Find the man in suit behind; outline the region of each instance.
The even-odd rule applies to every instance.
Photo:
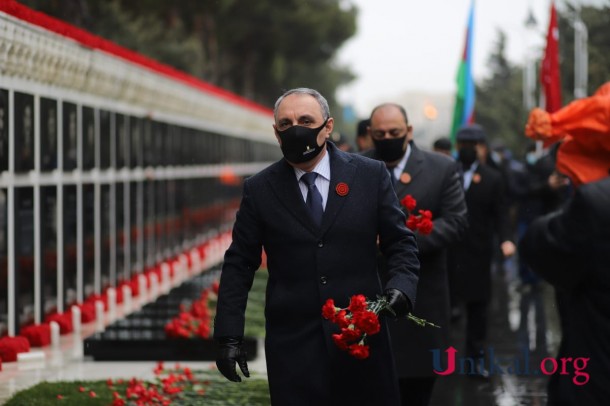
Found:
[[[399,405],[399,393],[387,327],[383,319],[381,332],[369,337],[370,355],[366,360],[358,360],[339,350],[330,336],[338,331],[334,325],[321,317],[321,309],[327,299],[332,298],[338,307],[346,307],[351,295],[362,294],[371,299],[385,293],[396,315],[407,315],[415,302],[419,265],[414,235],[405,227],[405,220],[384,165],[377,161],[340,151],[327,140],[333,129],[333,121],[326,101],[316,90],[301,88],[288,91],[276,101],[273,128],[285,158],[245,181],[242,200],[233,231],[233,241],[226,253],[221,276],[214,334],[219,346],[217,365],[221,373],[231,381],[240,381],[235,369],[236,362],[248,377],[246,359],[241,347],[247,298],[254,274],[260,264],[262,247],[266,251],[269,276],[266,299],[266,332],[265,345],[267,368],[272,403],[279,405],[335,405],[340,404]],[[378,237],[381,249],[388,258],[387,278],[383,287],[378,274],[376,258]]]
[[[451,286],[456,288],[455,296],[466,307],[466,356],[475,359],[485,356],[484,349],[487,332],[487,312],[491,295],[491,266],[494,249],[494,235],[497,235],[501,250],[504,257],[512,256],[516,249],[512,240],[508,212],[505,199],[504,182],[501,174],[496,170],[480,162],[477,157],[486,140],[485,132],[481,126],[474,124],[459,129],[456,135],[458,151],[458,160],[461,166],[463,185],[468,213],[468,226],[464,238],[452,247],[454,264]],[[488,377],[488,371],[481,369],[471,376]]]
[[[389,324],[394,354],[396,359],[403,405],[428,405],[436,376],[433,372],[431,349],[447,349],[449,326],[449,294],[446,253],[446,248],[458,240],[466,227],[466,208],[462,189],[454,160],[441,154],[420,150],[413,141],[413,127],[409,125],[406,111],[399,105],[388,103],[377,107],[372,111],[369,132],[376,148],[368,154],[385,163],[393,178],[397,179],[395,189],[399,200],[411,195],[417,202],[414,214],[420,209],[432,211],[434,225],[431,233],[427,235],[416,233],[421,265],[417,295],[418,299],[416,309],[417,315],[441,326],[441,329],[422,328],[406,321]]]

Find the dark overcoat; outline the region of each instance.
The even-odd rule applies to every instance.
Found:
[[[389,275],[385,286],[402,290],[414,303],[419,265],[414,235],[405,227],[405,218],[391,185],[389,175],[383,164],[374,160],[340,151],[328,141],[331,176],[328,198],[321,227],[314,225],[299,189],[293,168],[281,160],[245,181],[241,204],[233,230],[233,242],[226,253],[222,271],[215,327],[215,337],[243,335],[246,300],[255,272],[260,265],[262,248],[266,251],[269,276],[266,295],[266,331],[265,346],[267,367],[272,403],[276,405],[331,405],[350,404],[373,405],[396,405],[400,403],[394,362],[386,322],[380,333],[370,337],[371,356],[365,360],[356,360],[338,349],[330,336],[337,331],[333,324],[321,318],[321,307],[328,298],[333,298],[338,306],[346,307],[352,294],[363,294],[372,300],[383,292],[377,268],[377,238],[387,258]],[[336,192],[339,182],[348,186],[347,194]]]
[[[449,312],[449,291],[446,254],[447,248],[461,237],[466,227],[466,208],[463,191],[455,160],[440,154],[421,150],[411,141],[411,152],[403,172],[403,176],[398,179],[395,188],[399,201],[409,194],[416,199],[417,204],[412,214],[417,214],[420,209],[432,211],[434,230],[428,235],[416,233],[420,262],[420,272],[414,314],[440,326],[440,329],[429,327],[420,327],[406,320],[389,323],[399,377],[428,376],[433,375],[431,349],[445,349],[448,345],[450,327]]]
[[[564,208],[535,220],[529,227],[519,246],[519,253],[528,264],[544,278],[565,294],[568,303],[565,314],[569,328],[563,332],[561,345],[556,358],[561,370],[562,359],[567,359],[567,371],[559,370],[550,377],[548,405],[581,405],[596,406],[607,405],[610,398],[610,283],[610,176],[602,180],[580,186],[573,197]],[[551,363],[547,361],[547,368],[552,369]]]
[[[500,172],[488,166],[479,164],[475,171],[474,175],[469,187],[465,192],[467,210],[468,226],[462,239],[452,247],[455,262],[453,271],[451,287],[455,286],[457,298],[465,302],[480,301],[489,301],[491,293],[491,265],[495,241],[494,234],[501,242],[513,239],[511,234],[503,180]]]
[[[419,150],[413,142],[412,149],[403,173],[409,175],[402,182],[399,178],[395,188],[399,200],[410,194],[416,199],[417,205],[414,210],[415,215],[420,209],[432,211],[434,227],[429,235],[416,234],[421,264],[417,294],[417,302],[413,313],[434,323],[442,328],[422,327],[406,321],[389,324],[399,377],[433,375],[431,349],[445,349],[448,345],[450,327],[449,292],[446,251],[448,247],[460,239],[466,228],[466,207],[463,190],[457,170],[455,161],[441,154]]]

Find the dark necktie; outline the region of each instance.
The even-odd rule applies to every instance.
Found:
[[[308,189],[306,204],[310,210],[313,218],[317,225],[320,226],[322,220],[323,212],[323,200],[321,195],[315,184],[315,181],[318,175],[317,173],[313,172],[303,174],[300,180],[304,182]]]

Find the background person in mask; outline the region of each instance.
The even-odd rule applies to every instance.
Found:
[[[466,207],[462,188],[454,159],[440,154],[420,150],[413,141],[413,128],[408,123],[406,111],[399,105],[388,103],[376,107],[372,112],[369,130],[375,149],[369,154],[374,158],[384,161],[397,180],[395,188],[399,201],[410,194],[417,202],[414,213],[421,209],[430,210],[433,215],[433,230],[427,235],[416,233],[421,265],[420,277],[417,292],[416,314],[440,326],[440,329],[422,328],[405,321],[390,323],[390,333],[399,376],[402,404],[411,406],[428,405],[437,375],[433,373],[431,349],[448,348],[449,330],[449,291],[447,269],[446,248],[460,238],[466,226]]]
[[[461,168],[463,185],[468,213],[468,226],[463,239],[452,247],[454,264],[451,285],[458,301],[465,306],[466,319],[466,356],[476,359],[483,356],[487,330],[487,312],[491,294],[491,266],[493,251],[494,232],[497,234],[502,253],[506,257],[513,255],[516,249],[512,239],[505,199],[504,182],[499,172],[480,162],[477,158],[477,150],[482,150],[486,137],[483,128],[478,125],[470,125],[460,129],[456,136],[459,163]],[[488,375],[487,371],[479,370],[479,374],[484,377]]]
[[[414,236],[405,226],[405,217],[390,183],[390,176],[382,163],[354,154],[342,152],[327,140],[334,127],[326,100],[316,90],[299,88],[287,92],[276,101],[274,130],[285,157],[245,181],[242,200],[233,231],[233,241],[225,256],[221,277],[214,335],[219,347],[217,365],[220,372],[231,381],[238,381],[236,362],[247,377],[246,357],[241,348],[247,297],[254,275],[261,262],[261,250],[265,248],[269,274],[266,299],[266,329],[265,346],[267,369],[272,404],[281,405],[335,405],[342,404],[399,405],[399,396],[395,366],[385,319],[380,333],[370,336],[370,356],[364,360],[355,359],[334,344],[331,334],[339,333],[334,324],[322,319],[321,309],[327,299],[332,298],[338,307],[347,307],[351,295],[362,294],[372,299],[385,293],[397,316],[406,316],[415,301],[419,264]],[[377,269],[377,239],[388,261],[387,276],[382,286]]]

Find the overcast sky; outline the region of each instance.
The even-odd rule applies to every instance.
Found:
[[[359,115],[367,115],[371,108],[381,99],[409,91],[452,92],[456,90],[455,78],[459,61],[463,50],[470,0],[350,0],[359,7],[356,35],[345,44],[338,54],[338,62],[351,68],[358,78],[338,92],[340,102],[353,105]],[[507,36],[507,57],[514,63],[523,64],[527,50],[543,49],[549,17],[550,0],[477,0],[475,7],[473,69],[474,80],[479,80],[487,76],[487,60],[498,38],[497,32],[500,28]],[[529,35],[524,23],[530,8],[537,22],[537,34]],[[579,0],[583,4],[598,3],[609,4],[610,0]],[[557,0],[556,5],[560,10],[563,6],[563,0]]]

